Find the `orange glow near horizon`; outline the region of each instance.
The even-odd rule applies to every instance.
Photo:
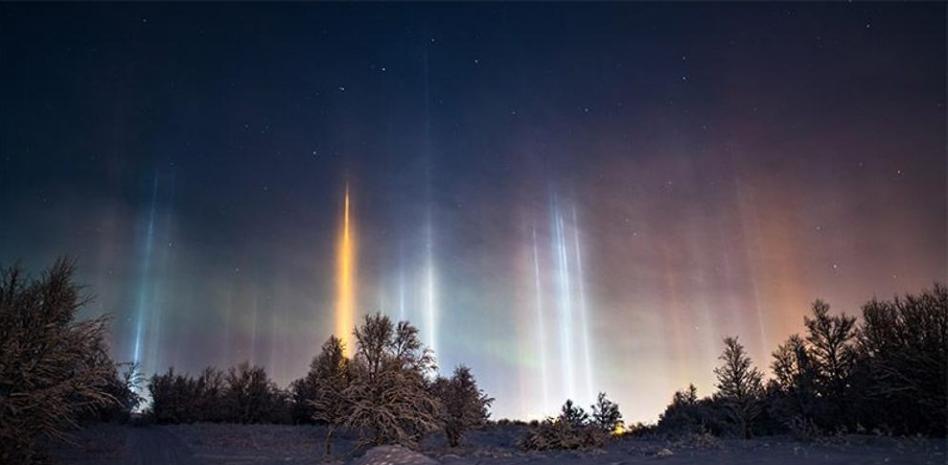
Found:
[[[350,206],[349,192],[347,185],[345,196],[342,238],[339,246],[337,276],[337,297],[335,321],[335,335],[344,343],[344,353],[347,357],[352,355],[355,305],[354,277],[355,271],[355,241],[351,230],[350,217]]]

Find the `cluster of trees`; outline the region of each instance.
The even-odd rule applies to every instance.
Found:
[[[38,279],[30,279],[19,266],[4,269],[0,274],[0,463],[31,463],[43,459],[36,443],[42,438],[64,438],[67,431],[86,419],[116,419],[127,415],[141,401],[132,388],[135,378],[133,369],[125,370],[111,359],[106,341],[108,321],[105,317],[76,321],[77,312],[88,299],[82,295],[81,288],[73,283],[74,262],[62,259],[58,261]]]
[[[210,367],[195,377],[170,370],[146,380],[151,402],[147,414],[158,423],[207,422],[261,423],[310,422],[327,424],[326,450],[329,454],[333,431],[342,426],[360,432],[363,445],[398,444],[413,447],[427,433],[442,430],[450,446],[459,445],[466,431],[487,421],[492,400],[479,389],[469,368],[459,366],[450,378],[435,377],[434,355],[420,343],[417,329],[406,322],[394,324],[387,316],[369,315],[355,332],[357,347],[352,359],[346,357],[341,340],[331,336],[311,365],[309,373],[285,390],[276,387],[262,367],[241,364],[224,372]],[[143,400],[138,391],[141,380],[136,366],[114,362],[107,343],[108,317],[77,320],[78,311],[88,300],[73,281],[74,262],[62,258],[39,278],[29,279],[18,265],[0,271],[0,463],[32,463],[44,460],[39,445],[42,439],[63,439],[84,421],[126,421]]]
[[[701,433],[746,437],[787,432],[802,436],[841,432],[877,431],[890,434],[946,435],[948,407],[948,288],[937,283],[932,290],[887,301],[872,300],[863,306],[861,321],[845,314],[831,315],[828,305],[818,300],[804,321],[806,334],[792,336],[773,352],[772,378],[766,381],[737,338],[725,338],[720,367],[715,369],[717,393],[700,399],[694,385],[676,393],[657,425],[640,430],[664,434]],[[348,428],[361,434],[361,445],[398,444],[413,448],[428,433],[442,430],[449,445],[458,446],[469,429],[487,422],[492,399],[482,392],[468,368],[459,366],[450,378],[437,377],[433,354],[420,343],[417,329],[406,322],[395,323],[385,315],[368,315],[355,331],[356,348],[350,359],[340,339],[331,336],[311,363],[309,372],[284,390],[271,381],[263,368],[243,363],[224,372],[210,367],[196,377],[169,370],[148,379],[151,418],[160,423],[201,422],[310,422],[328,425],[325,446],[328,455],[336,429]],[[40,438],[59,438],[85,420],[124,420],[139,405],[137,368],[112,361],[106,341],[108,321],[105,317],[76,321],[77,311],[87,300],[72,280],[74,263],[61,259],[38,279],[28,279],[18,266],[0,271],[0,463],[31,463],[41,458],[36,446]],[[519,444],[531,450],[599,447],[623,423],[618,406],[601,393],[590,414],[567,400],[559,416],[535,424]]]
[[[173,372],[151,377],[148,387],[152,399],[151,414],[156,421],[166,423],[205,421],[250,423],[271,422],[319,423],[327,425],[325,444],[327,455],[331,454],[332,438],[338,427],[350,428],[361,433],[361,445],[398,444],[413,448],[426,433],[442,430],[450,446],[458,446],[466,431],[487,421],[492,400],[479,389],[468,367],[458,366],[451,378],[435,377],[434,355],[420,343],[417,329],[406,322],[393,323],[386,315],[367,315],[361,326],[355,330],[356,350],[352,358],[346,357],[343,343],[334,336],[329,338],[311,364],[307,375],[295,381],[284,392],[269,380],[263,368],[243,364],[224,373],[209,367],[197,378]]]
[[[763,374],[754,365],[737,338],[726,338],[720,366],[715,369],[717,392],[710,397],[699,398],[693,385],[676,393],[655,429],[661,433],[704,432],[720,435],[748,436],[787,433],[803,437],[840,432],[877,432],[903,435],[912,434],[945,436],[948,410],[948,288],[937,283],[932,290],[888,301],[872,300],[863,306],[861,321],[845,314],[832,315],[826,302],[816,301],[809,316],[804,318],[805,334],[792,336],[774,351],[771,366],[773,378],[765,382]]]
[[[616,432],[623,428],[623,421],[618,405],[607,398],[605,393],[599,393],[596,403],[591,406],[591,415],[571,400],[566,401],[557,417],[547,419],[534,425],[520,441],[519,446],[526,450],[579,449],[601,447]]]
[[[147,386],[151,399],[149,413],[153,421],[161,423],[223,422],[238,423],[284,423],[289,421],[289,406],[286,394],[271,381],[262,367],[243,363],[224,372],[209,366],[197,377],[175,372],[173,368],[162,374],[153,375],[148,381]]]

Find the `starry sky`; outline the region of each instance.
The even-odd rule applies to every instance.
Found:
[[[17,261],[36,273],[61,254],[78,259],[78,279],[95,298],[83,315],[112,314],[112,349],[118,360],[138,360],[145,372],[230,365],[245,360],[264,365],[281,386],[300,376],[338,320],[341,238],[348,187],[355,317],[377,311],[414,322],[445,372],[465,362],[495,400],[494,417],[535,418],[554,413],[567,396],[588,405],[600,389],[619,402],[628,421],[654,421],[675,390],[694,382],[702,394],[710,394],[721,337],[737,334],[763,367],[778,342],[802,328],[802,317],[816,297],[849,314],[870,298],[920,290],[946,278],[946,6],[938,3],[868,4],[2,4],[0,15],[0,263]]]

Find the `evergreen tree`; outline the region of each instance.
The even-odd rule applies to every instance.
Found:
[[[607,398],[605,392],[600,392],[597,398],[597,402],[591,406],[592,416],[592,423],[604,432],[611,433],[615,431],[617,427],[621,426],[622,422],[622,416],[618,405]]]
[[[855,318],[842,314],[835,316],[829,315],[829,305],[821,300],[816,300],[812,307],[813,318],[804,317],[804,323],[808,332],[806,339],[808,345],[807,349],[815,374],[815,386],[820,397],[825,400],[826,405],[823,423],[829,425],[850,425],[850,395],[849,388],[856,355],[853,344],[856,333],[855,328]]]
[[[574,404],[572,400],[568,399],[561,408],[561,412],[558,419],[574,428],[581,428],[586,426],[589,422],[589,416],[582,407]]]
[[[791,335],[784,344],[779,345],[776,351],[772,353],[774,359],[771,366],[775,378],[773,382],[778,396],[771,407],[778,418],[786,423],[791,421],[812,422],[817,399],[816,382],[816,369],[805,343],[798,335]]]
[[[762,375],[753,365],[743,346],[739,342],[737,337],[724,338],[725,348],[720,358],[722,365],[714,369],[717,379],[717,386],[718,390],[716,397],[725,405],[741,436],[747,438],[751,436],[752,424],[760,413],[760,399],[763,392]]]

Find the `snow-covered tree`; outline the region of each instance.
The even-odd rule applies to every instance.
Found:
[[[435,370],[433,354],[420,343],[417,329],[406,322],[401,322],[396,326],[387,316],[377,314],[366,316],[362,324],[354,333],[357,344],[357,350],[351,362],[351,383],[342,393],[349,405],[344,424],[371,436],[362,438],[362,445],[397,444],[413,448],[424,434],[439,429],[441,425],[440,403],[428,389],[427,376]]]
[[[442,403],[442,418],[446,438],[450,447],[458,447],[465,431],[473,427],[483,424],[489,417],[489,406],[494,401],[479,389],[469,368],[463,365],[456,368],[451,379],[439,378],[432,384],[432,390]]]
[[[312,398],[307,401],[312,408],[312,418],[317,421],[321,421],[327,423],[327,433],[325,439],[325,454],[329,457],[332,453],[332,440],[336,428],[345,421],[350,412],[351,407],[344,394],[350,383],[351,377],[349,361],[344,355],[343,341],[332,335],[322,347],[320,354],[314,359],[311,365],[311,371],[307,378],[312,384]]]
[[[104,317],[78,321],[77,317],[80,309],[87,301],[78,285],[73,282],[74,262],[64,259],[58,261],[38,279],[30,280],[18,266],[0,270],[0,463],[30,463],[38,459],[37,440],[41,437],[63,438],[66,430],[77,425],[77,419],[82,414],[117,405],[119,401],[108,391],[116,372],[107,344],[108,319]]]

